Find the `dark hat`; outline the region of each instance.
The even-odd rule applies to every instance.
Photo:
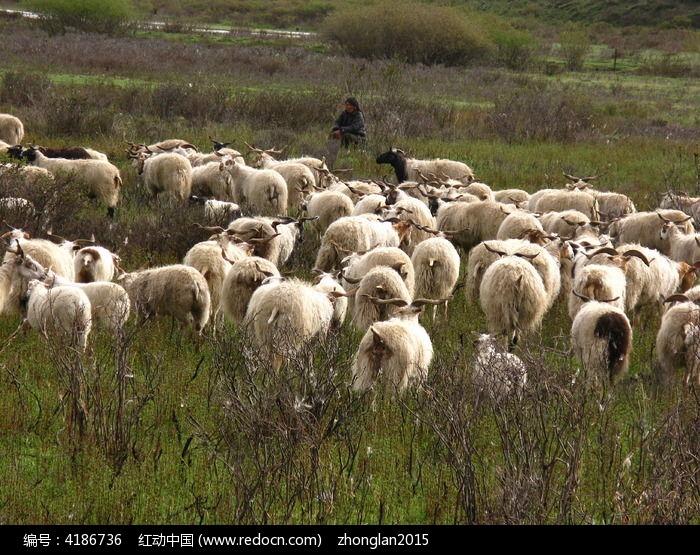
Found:
[[[358,102],[356,98],[354,97],[348,97],[345,101],[345,103],[347,103],[353,106],[357,109],[361,108],[360,107]]]

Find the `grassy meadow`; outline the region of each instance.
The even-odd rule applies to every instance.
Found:
[[[564,300],[556,301],[539,334],[524,342],[516,352],[528,365],[528,385],[522,398],[495,403],[472,385],[473,332],[487,331],[483,312],[457,287],[446,317],[424,322],[436,350],[426,385],[397,399],[378,391],[359,396],[349,390],[352,359],[362,335],[348,324],[275,373],[244,358],[245,334],[230,322],[215,337],[208,328],[201,337],[164,319],[138,326],[133,319],[119,337],[94,332],[85,356],[56,348],[33,331],[20,332],[18,314],[0,315],[0,523],[16,524],[698,524],[700,512],[700,390],[680,383],[661,389],[654,379],[654,343],[660,317],[650,312],[635,326],[632,365],[617,386],[583,384],[569,349],[570,322]],[[57,181],[58,200],[47,190],[32,191],[30,199],[47,211],[35,219],[18,221],[0,211],[0,219],[42,238],[48,230],[70,239],[90,237],[120,255],[126,271],[181,261],[188,248],[208,235],[194,225],[204,220],[200,207],[150,201],[126,155],[127,141],[144,144],[178,136],[208,151],[213,137],[246,153],[245,142],[262,148],[285,147],[287,156],[322,155],[343,178],[396,180],[391,167],[375,164],[375,157],[393,144],[420,158],[446,157],[464,161],[493,189],[562,187],[565,174],[598,175],[597,188],[629,194],[638,210],[654,209],[667,189],[700,195],[700,42],[695,29],[600,26],[579,71],[567,70],[555,30],[537,27],[539,42],[531,64],[517,71],[495,63],[448,67],[354,58],[320,36],[274,39],[236,34],[209,36],[182,25],[170,32],[139,31],[123,36],[70,33],[54,36],[16,18],[0,18],[4,46],[0,69],[0,109],[23,119],[26,142],[52,146],[81,145],[104,151],[121,170],[125,186],[114,220],[68,181]],[[365,150],[334,151],[326,137],[347,95],[357,96],[367,119],[369,136]],[[282,273],[309,279],[320,239],[309,230]],[[314,29],[331,9],[320,1],[305,3],[316,9],[306,28]],[[12,182],[0,177],[0,193],[18,194]],[[151,1],[162,10],[173,4]]]

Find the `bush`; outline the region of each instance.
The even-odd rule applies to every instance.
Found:
[[[410,63],[422,63],[428,65],[462,65],[481,59],[489,52],[491,45],[475,22],[467,18],[463,13],[452,8],[408,2],[399,2],[390,4],[381,3],[363,10],[340,11],[333,14],[324,21],[320,32],[329,40],[335,41],[351,56],[372,59],[396,59]]]
[[[0,102],[7,103],[19,106],[33,106],[42,101],[51,90],[51,83],[48,77],[39,73],[32,73],[16,72],[10,71],[4,75],[0,89]]]
[[[41,23],[45,30],[51,34],[63,34],[67,31],[72,30],[110,34],[121,34],[127,30],[133,14],[131,3],[127,0],[111,0],[107,2],[99,0],[29,0],[27,4],[29,8],[41,14]]]
[[[532,63],[534,48],[536,43],[533,37],[528,33],[511,29],[499,31],[492,34],[492,39],[496,46],[496,56],[497,62],[512,70],[523,70],[528,68]]]
[[[43,121],[43,131],[50,136],[72,135],[95,136],[99,134],[108,134],[112,132],[113,119],[121,102],[120,89],[116,87],[107,85],[99,85],[89,89],[78,86],[54,87],[52,94],[45,96],[42,105],[36,107],[39,113],[34,116],[35,127],[40,127]]]
[[[581,133],[592,128],[594,110],[589,100],[583,96],[565,91],[545,90],[535,84],[527,84],[520,88],[503,93],[496,98],[494,107],[489,118],[492,130],[502,139],[511,142],[530,140],[543,141],[572,141],[579,137]]]
[[[646,53],[641,58],[640,65],[637,72],[644,75],[657,75],[676,78],[696,76],[698,72],[694,70],[693,66],[689,61],[678,55],[653,53]]]
[[[562,35],[560,42],[561,52],[564,58],[567,68],[571,71],[580,71],[583,67],[584,61],[590,50],[590,41],[587,35],[574,27],[569,27]]]

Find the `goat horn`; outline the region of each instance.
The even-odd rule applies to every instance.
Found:
[[[255,265],[256,269],[261,273],[267,277],[271,277],[275,275],[274,272],[271,272],[260,267],[259,263],[256,260]]]
[[[392,305],[402,307],[410,305],[403,299],[399,298],[395,298],[383,299],[367,294],[363,294],[362,296],[366,297],[375,304],[388,305]]]
[[[341,275],[342,279],[343,279],[350,284],[357,284],[361,282],[361,278],[351,278],[341,273]]]
[[[12,252],[17,255],[24,259],[25,255],[23,250],[21,247],[19,240],[15,239],[13,242],[15,246],[15,249],[12,249],[12,243],[8,249],[9,252]]]
[[[687,296],[683,294],[674,294],[665,298],[663,302],[665,303],[680,302],[689,302],[690,298]]]
[[[619,253],[616,249],[609,247],[602,247],[589,255],[589,257],[592,257],[598,254],[609,254],[613,256],[615,256],[619,254]]]
[[[411,303],[413,306],[419,307],[428,304],[436,305],[443,304],[449,301],[449,298],[439,299],[417,298]]]
[[[251,145],[244,141],[244,145],[251,151],[259,153],[265,152],[263,150],[255,147]]]
[[[74,246],[73,249],[76,250],[83,247],[96,245],[96,241],[92,240],[82,239],[77,239],[73,241],[72,242]]]
[[[577,222],[566,219],[568,218],[562,217],[561,216],[561,220],[565,222],[568,226],[569,225],[573,227],[577,227],[580,226],[585,225],[585,222]]]
[[[656,211],[657,214],[664,222],[669,223],[672,221],[668,219],[663,216],[660,212]]]
[[[487,242],[482,243],[486,249],[490,252],[497,254],[500,256],[506,256],[507,254],[506,252],[500,251],[493,248],[489,246]]]
[[[646,266],[650,266],[650,262],[645,255],[641,252],[635,249],[634,249],[626,251],[623,255],[623,256],[628,257],[634,256],[641,259],[645,264]]]
[[[202,226],[202,225],[198,223],[194,223],[195,226],[206,231],[210,233],[214,233],[218,234],[223,233],[229,231],[229,230],[219,226],[211,226],[213,227],[206,226]]]
[[[267,243],[276,237],[280,235],[280,233],[275,233],[275,234],[262,238],[252,238],[246,241],[251,243],[262,244]]]
[[[54,243],[59,244],[66,242],[68,242],[68,240],[60,236],[51,233],[47,233],[47,237]]]

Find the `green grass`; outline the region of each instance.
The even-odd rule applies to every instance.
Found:
[[[67,428],[64,403],[59,402],[60,385],[43,342],[33,333],[18,337],[3,362],[21,387],[7,387],[5,418],[3,474],[11,477],[1,489],[5,522],[114,523],[231,523],[240,506],[241,485],[229,481],[239,473],[225,465],[222,457],[246,455],[202,440],[220,435],[221,409],[209,396],[215,392],[218,372],[212,357],[217,343],[206,344],[196,353],[189,341],[165,323],[145,328],[130,352],[135,375],[130,393],[153,391],[131,436],[130,455],[118,473],[90,432],[78,446]],[[245,473],[251,480],[259,478],[277,495],[298,500],[291,512],[276,503],[269,506],[268,522],[389,523],[452,523],[456,501],[450,459],[436,440],[433,427],[444,425],[441,406],[430,396],[410,396],[403,401],[377,400],[358,412],[357,407],[338,405],[338,411],[352,410],[352,419],[340,425],[341,434],[320,443],[319,460],[325,462],[312,473],[314,499],[301,500],[297,481],[314,467],[307,445],[280,436],[273,430],[259,437],[258,449],[266,445],[267,471],[261,476],[253,466]],[[610,408],[587,424],[578,506],[594,522],[614,522],[611,512],[612,489],[602,496],[595,439],[602,433],[604,457],[613,456],[616,469],[628,455],[640,452],[634,438],[636,422],[665,418],[665,412],[644,394],[643,381],[630,379],[612,396]],[[464,408],[473,447],[479,458],[472,461],[480,488],[478,504],[496,509],[501,488],[519,473],[502,455],[519,451],[495,426],[500,419],[517,417],[517,409],[507,404],[493,413],[484,405]],[[458,293],[450,309],[450,327],[440,324],[432,330],[438,351],[430,384],[466,379],[468,352],[464,352],[459,337],[484,326],[478,308],[465,306]],[[582,385],[563,396],[547,394],[551,422],[540,429],[520,421],[532,455],[553,456],[561,447],[538,445],[537,439],[554,425],[569,439],[577,433],[570,418],[593,402],[587,396],[572,405],[567,395],[583,395]],[[648,349],[650,332],[635,335],[635,360],[629,375],[649,375]],[[532,508],[520,517],[530,522],[559,522],[554,496],[539,509]],[[574,368],[556,348],[548,357],[547,372],[571,372]],[[546,329],[565,333],[567,325],[561,315],[546,324]],[[348,459],[350,444],[356,451],[352,465],[338,475],[339,463]],[[295,452],[290,467],[277,457],[293,446]],[[267,506],[259,489],[253,505]],[[619,432],[629,439],[619,447],[614,439]],[[13,325],[5,318],[2,333],[11,332]],[[591,503],[603,503],[608,509],[593,509]],[[554,485],[564,480],[557,469]],[[573,456],[566,448],[559,456]],[[286,484],[288,493],[275,489]],[[24,407],[19,414],[9,407]],[[538,413],[543,409],[525,404]],[[87,475],[91,487],[83,487]],[[437,398],[450,394],[446,388]]]

